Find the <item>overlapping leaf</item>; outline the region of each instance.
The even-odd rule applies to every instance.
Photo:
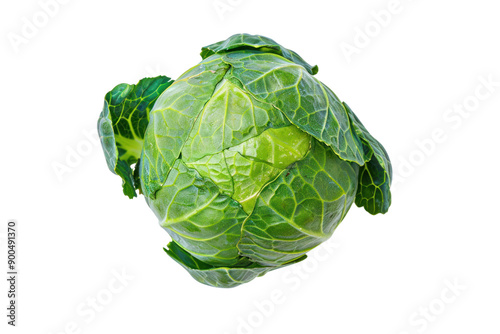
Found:
[[[264,188],[258,198],[253,212],[244,224],[242,238],[238,246],[242,254],[263,265],[273,266],[288,262],[301,256],[330,237],[336,227],[344,217],[354,200],[356,188],[356,181],[359,167],[354,163],[343,161],[336,156],[331,149],[319,141],[312,139],[311,149],[305,157],[281,173],[279,177]]]
[[[237,146],[231,148],[225,152],[226,162],[234,184],[234,193],[233,198],[239,202],[248,214],[252,212],[258,195],[265,185],[271,181],[285,168],[304,157],[309,150],[310,142],[310,136],[291,124],[291,126],[275,129],[270,129],[264,132],[259,136],[251,139]]]
[[[364,164],[364,155],[362,143],[351,126],[347,112],[338,98],[325,86],[311,75],[302,67],[292,62],[272,54],[257,54],[246,51],[231,52],[224,55],[223,60],[231,65],[231,74],[241,82],[247,91],[258,99],[273,105],[285,114],[292,123],[304,131],[330,146],[338,156],[345,160],[355,162],[360,166]]]
[[[228,148],[236,146],[260,134],[268,128],[280,128],[290,124],[283,114],[269,104],[258,101],[247,93],[235,82],[225,78],[218,86],[210,99],[206,104],[196,121],[182,149],[183,161],[192,162],[209,155],[217,154]]]

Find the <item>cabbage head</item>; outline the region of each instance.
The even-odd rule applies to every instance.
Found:
[[[343,102],[325,85],[314,77],[319,67],[309,65],[296,53],[263,36],[237,34],[226,40],[202,48],[200,63],[189,69],[176,80],[163,76],[142,79],[136,85],[120,84],[107,93],[98,123],[98,130],[109,169],[122,178],[124,194],[131,198],[143,193],[147,203],[172,239],[165,250],[169,256],[188,271],[197,281],[211,286],[229,288],[245,283],[270,271],[305,260],[306,253],[328,239],[345,216],[353,203],[372,214],[386,213],[391,203],[390,185],[392,174],[391,163],[385,149],[366,129],[347,104]]]

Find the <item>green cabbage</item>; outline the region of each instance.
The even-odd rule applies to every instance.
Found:
[[[165,251],[199,282],[216,287],[233,287],[249,281],[268,272],[305,259],[306,253],[329,238],[354,202],[372,214],[386,213],[391,203],[390,185],[392,174],[391,162],[383,146],[371,136],[349,107],[326,86],[314,77],[318,68],[307,63],[297,54],[262,36],[240,34],[201,49],[202,61],[187,71],[175,81],[165,76],[143,79],[136,85],[120,84],[106,95],[103,109],[98,122],[98,129],[109,169],[123,179],[123,193],[131,198],[142,192],[148,204],[172,239]]]

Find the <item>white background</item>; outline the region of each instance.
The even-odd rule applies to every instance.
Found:
[[[272,1],[254,0],[188,1],[60,0],[43,15],[43,6],[36,0],[3,1],[0,6],[1,37],[0,86],[2,106],[1,129],[1,268],[5,269],[5,228],[8,218],[19,221],[19,326],[13,329],[6,325],[6,281],[0,283],[2,333],[71,333],[336,333],[408,334],[421,333],[500,333],[499,198],[500,189],[498,139],[500,95],[500,59],[498,6],[491,0],[457,1],[401,0],[395,11],[389,0],[364,1]],[[393,204],[388,214],[373,217],[354,206],[327,247],[318,248],[304,264],[277,271],[235,289],[215,289],[197,283],[161,250],[169,240],[142,198],[130,200],[121,194],[121,180],[108,171],[100,145],[94,141],[96,124],[105,93],[120,82],[135,83],[143,77],[164,74],[175,78],[199,61],[199,48],[241,32],[266,35],[320,67],[319,78],[348,103],[371,132],[388,149],[395,168]],[[393,13],[378,24],[373,14],[391,8]],[[125,284],[114,280],[117,271],[127,273]],[[94,297],[98,299],[97,312],[88,304]],[[481,80],[491,80],[495,84],[487,88]],[[28,22],[38,25],[35,31],[27,29]],[[342,52],[349,46],[354,55]],[[64,173],[54,171],[64,165]]]

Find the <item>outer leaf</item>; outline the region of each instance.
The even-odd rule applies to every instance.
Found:
[[[234,77],[241,81],[246,90],[258,99],[273,105],[286,115],[291,122],[302,130],[331,147],[338,156],[345,160],[355,162],[360,166],[364,164],[364,158],[363,145],[352,128],[347,112],[338,98],[329,89],[298,65],[281,57],[271,54],[257,54],[246,51],[231,52],[224,55],[224,60],[232,66],[231,72]]]
[[[318,66],[311,66],[296,53],[283,47],[271,39],[263,36],[246,34],[237,34],[228,38],[227,40],[212,44],[202,48],[201,56],[204,59],[214,54],[240,50],[249,50],[253,51],[277,54],[305,68],[309,74],[314,75],[318,72]]]
[[[359,184],[355,202],[358,207],[364,206],[365,210],[374,215],[378,213],[386,213],[391,204],[391,195],[390,188],[392,177],[392,165],[388,155],[384,148],[366,129],[361,122],[345,102],[344,104],[345,108],[349,113],[350,118],[357,134],[361,139],[365,148],[365,156],[366,164],[360,169]]]
[[[241,260],[236,246],[240,238],[242,223],[247,216],[239,204],[229,197],[221,194],[217,186],[211,181],[200,176],[194,169],[190,169],[180,160],[176,160],[164,186],[157,193],[155,199],[147,199],[149,205],[158,217],[160,223],[176,242],[198,259],[212,265],[234,265]]]
[[[123,193],[131,198],[136,197],[136,190],[140,186],[134,182],[133,172],[130,166],[138,161],[141,153],[146,128],[149,122],[149,113],[160,94],[172,84],[173,80],[164,76],[143,79],[136,85],[120,84],[106,94],[103,110],[100,115],[98,122],[98,130],[108,166],[111,171],[121,177],[123,181]]]
[[[224,288],[231,288],[249,282],[255,278],[263,275],[272,270],[305,260],[306,255],[292,262],[279,267],[268,267],[259,265],[255,263],[242,267],[216,267],[206,264],[194,257],[173,241],[168,244],[168,249],[164,248],[165,252],[174,260],[187,270],[192,277],[199,282],[210,286]]]
[[[254,210],[243,226],[243,235],[238,247],[243,255],[260,264],[274,266],[291,261],[301,256],[330,237],[335,229],[344,217],[354,200],[357,182],[358,166],[354,163],[342,161],[329,147],[312,138],[311,149],[304,159],[299,161],[281,173],[279,177],[264,188],[258,198]]]
[[[223,78],[227,71],[229,66],[221,61],[219,55],[207,59],[188,71],[175,81],[171,86],[157,101],[151,115],[151,121],[146,132],[143,152],[141,158],[140,170],[142,189],[146,197],[155,198],[155,192],[159,190],[166,180],[168,174],[173,165],[174,161],[178,158],[196,119],[212,96],[217,85]]]

